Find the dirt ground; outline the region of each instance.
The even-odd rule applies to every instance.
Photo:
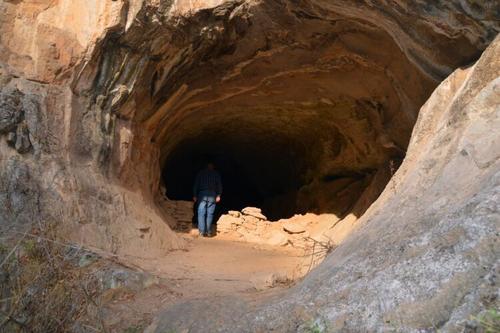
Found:
[[[129,263],[158,278],[156,283],[139,292],[118,291],[112,296],[104,308],[105,321],[110,332],[142,332],[150,323],[155,313],[162,309],[181,301],[222,296],[240,297],[249,300],[258,301],[275,296],[306,274],[310,264],[310,257],[302,251],[288,247],[259,245],[222,239],[220,237],[200,238],[191,234],[182,234],[188,244],[185,250],[174,251],[165,257],[152,260],[136,259]]]
[[[300,276],[306,263],[304,255],[298,251],[281,247],[259,246],[241,242],[221,240],[216,237],[210,238],[190,238],[187,250],[175,251],[163,258],[141,262],[140,266],[160,277],[176,281],[175,290],[187,296],[199,296],[241,293],[245,293],[274,286],[281,283],[294,280]]]

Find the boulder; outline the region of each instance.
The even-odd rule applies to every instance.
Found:
[[[260,208],[252,207],[246,207],[241,211],[243,215],[252,216],[260,220],[267,220],[267,218],[266,216],[262,214],[262,212]]]

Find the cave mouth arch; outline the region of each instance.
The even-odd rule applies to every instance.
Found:
[[[271,33],[273,19],[281,9],[267,1],[258,6],[245,9],[270,19],[247,24],[247,19],[214,21],[212,16],[203,16],[193,21],[195,25],[210,17],[210,25],[201,29],[211,32],[210,38],[204,35],[196,35],[178,50],[168,51],[164,61],[154,63],[148,71],[141,92],[148,98],[138,98],[133,106],[147,111],[137,115],[138,120],[145,123],[159,149],[161,176],[169,200],[191,200],[194,177],[208,155],[215,160],[223,179],[224,191],[221,210],[239,210],[247,206],[258,206],[271,221],[309,212],[333,214],[340,218],[352,214],[359,217],[379,195],[403,159],[419,109],[437,83],[434,79],[422,70],[384,29],[366,21],[333,15],[331,20],[297,19],[291,10],[282,23],[287,32],[284,36]],[[198,48],[196,52],[191,51],[193,44]],[[185,59],[173,63],[169,59]]]
[[[225,209],[239,209],[245,206],[259,206],[273,220],[304,212],[329,213],[342,217],[351,213],[359,217],[379,195],[404,156],[419,109],[437,84],[440,73],[414,57],[411,43],[405,46],[383,27],[362,17],[349,17],[326,7],[322,16],[326,19],[313,19],[314,15],[303,15],[310,10],[299,3],[290,3],[287,12],[276,1],[264,1],[254,5],[234,4],[199,11],[172,25],[161,25],[147,17],[134,23],[124,35],[111,35],[103,43],[105,52],[97,54],[93,61],[100,62],[102,68],[96,75],[97,91],[109,91],[112,98],[94,97],[100,104],[95,110],[107,110],[113,120],[103,128],[116,133],[102,147],[111,149],[112,170],[123,186],[140,190],[148,200],[161,193],[161,185],[165,184],[166,196],[171,200],[191,200],[192,181],[207,154],[215,159],[225,183],[223,202]]]

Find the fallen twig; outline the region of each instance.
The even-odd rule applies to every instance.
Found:
[[[81,287],[87,299],[88,300],[96,307],[98,316],[100,323],[101,326],[104,333],[108,333],[108,331],[106,327],[103,319],[102,316],[101,308],[95,301],[88,292],[86,288],[81,283]]]
[[[24,233],[23,236],[17,243],[4,259],[0,265],[0,267],[1,269],[6,262],[7,262],[10,257],[17,249],[26,236],[27,234],[28,233]]]
[[[0,313],[6,318],[0,324],[0,328],[1,328],[6,324],[9,322],[13,322],[18,325],[24,327],[25,327],[25,324],[19,320],[13,317],[12,314],[8,314],[0,310]]]

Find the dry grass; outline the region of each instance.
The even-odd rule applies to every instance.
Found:
[[[326,238],[323,242],[310,237],[305,237],[304,240],[309,244],[311,244],[307,255],[311,258],[308,268],[307,273],[313,268],[317,265],[329,254],[336,248],[336,244],[330,238]]]
[[[0,248],[0,277],[1,281],[0,294],[0,332],[65,332],[72,331],[79,327],[86,331],[106,332],[101,317],[100,306],[97,300],[100,292],[98,282],[94,276],[79,266],[79,260],[86,251],[70,245],[66,245],[50,240],[50,232],[43,232],[39,229],[33,229],[22,237],[12,238],[2,244]]]

